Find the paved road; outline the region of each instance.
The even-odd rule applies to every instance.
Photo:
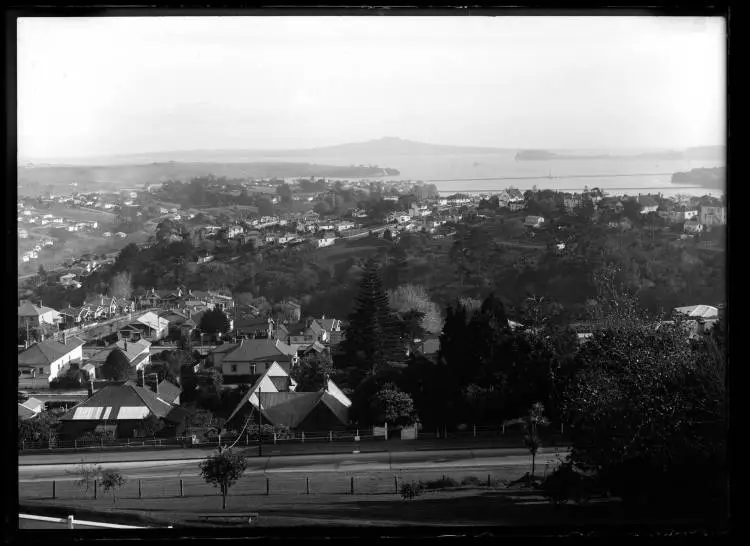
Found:
[[[278,457],[248,457],[247,474],[322,473],[424,470],[434,470],[464,468],[487,468],[528,465],[531,458],[525,449],[508,449],[427,451],[345,454],[326,454]],[[130,478],[157,478],[198,476],[200,457],[186,459],[173,459],[157,461],[135,461],[112,463],[117,468],[126,472]],[[75,464],[52,464],[48,465],[19,466],[19,483],[75,480]],[[555,450],[542,448],[537,456],[537,463],[540,467],[555,460]],[[198,449],[192,453],[198,454]]]

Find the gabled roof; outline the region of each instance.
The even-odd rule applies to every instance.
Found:
[[[81,313],[83,309],[84,308],[67,307],[58,312],[61,313],[59,314],[74,317],[78,317]]]
[[[31,410],[37,412],[42,410],[44,406],[44,402],[36,398],[31,397],[24,401],[22,405]]]
[[[174,404],[177,399],[181,393],[181,389],[170,381],[164,380],[158,384],[157,392],[159,397],[169,403]]]
[[[224,358],[224,362],[245,362],[275,360],[281,359],[290,356],[282,351],[276,346],[279,344],[278,340],[274,341],[269,339],[242,339],[235,349]]]
[[[78,347],[85,343],[77,337],[72,337],[67,339],[67,344],[60,343],[52,340],[46,340],[33,345],[18,355],[18,361],[19,365],[30,365],[49,364],[68,354]]]
[[[52,308],[41,306],[37,306],[29,302],[25,302],[20,306],[18,308],[18,316],[22,317],[29,316],[34,316],[34,317],[51,312],[58,312]]]
[[[705,305],[694,305],[692,306],[680,307],[675,309],[676,312],[685,316],[693,318],[713,319],[718,317],[718,310],[716,307]]]
[[[122,339],[116,342],[113,346],[122,350],[128,357],[131,362],[136,357],[150,348],[151,344],[148,340],[129,341]]]
[[[136,320],[152,329],[157,330],[162,330],[168,326],[168,321],[160,317],[153,312],[148,312],[143,315]]]
[[[18,418],[25,420],[33,418],[37,416],[37,412],[33,411],[22,404],[18,402]]]
[[[140,420],[151,414],[161,418],[169,416],[174,407],[151,391],[129,382],[122,384],[106,386],[95,393],[88,399],[71,409],[60,418],[62,421],[95,420]]]
[[[656,206],[658,205],[658,203],[653,197],[646,195],[640,196],[640,194],[638,197],[638,201],[640,205],[645,207]]]
[[[288,392],[290,387],[291,383],[290,377],[279,376],[275,376],[269,378],[279,392]]]
[[[322,392],[303,393],[289,392],[278,392],[276,393],[261,393],[261,405],[263,413],[266,419],[275,425],[281,425],[296,428],[311,412],[323,396]]]

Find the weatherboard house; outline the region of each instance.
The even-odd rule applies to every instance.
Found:
[[[348,415],[351,401],[330,379],[326,379],[321,389],[311,392],[296,392],[297,383],[279,366],[274,364],[260,376],[239,403],[226,422],[240,425],[246,418],[257,421],[259,411],[262,415],[263,422],[274,426],[287,427],[291,430],[302,432],[321,432],[345,428],[350,420]]]

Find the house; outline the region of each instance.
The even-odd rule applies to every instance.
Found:
[[[162,339],[168,333],[168,321],[160,317],[151,310],[138,318],[132,324],[144,332],[144,338],[154,340]]]
[[[206,253],[206,254],[199,256],[198,257],[196,263],[199,265],[208,263],[214,260],[214,256],[211,254]]]
[[[90,298],[84,302],[84,306],[89,307],[92,311],[93,318],[106,317],[110,317],[116,314],[118,309],[117,299],[106,296],[100,295]]]
[[[18,237],[22,239],[27,239],[29,234],[28,235],[28,231],[25,229],[19,228],[18,231]]]
[[[320,239],[316,239],[317,247],[320,248],[331,246],[335,245],[336,236],[327,235]]]
[[[67,328],[84,323],[90,315],[90,308],[83,306],[79,308],[69,307],[60,311],[60,315],[62,319],[62,322]]]
[[[649,195],[639,195],[637,201],[640,206],[641,210],[640,209],[641,214],[647,214],[651,212],[657,212],[659,206],[658,202],[654,198]]]
[[[705,226],[712,225],[724,225],[727,223],[726,214],[726,207],[718,206],[700,206],[699,219],[701,224]]]
[[[581,207],[582,203],[581,197],[576,195],[564,198],[563,203],[565,208],[568,213],[573,213],[577,208]]]
[[[279,365],[287,372],[299,362],[295,351],[279,340],[265,339],[242,339],[230,349],[209,356],[211,362],[217,367],[217,356],[221,353],[220,364],[225,381],[233,379],[237,381],[241,378],[255,375],[271,367],[274,363]]]
[[[151,344],[148,340],[142,339],[136,340],[123,338],[93,355],[86,362],[97,368],[104,364],[112,351],[117,351],[125,357],[135,372],[141,370],[150,363],[150,350]]]
[[[683,232],[691,234],[696,234],[702,232],[705,226],[697,219],[693,219],[684,222],[683,227]]]
[[[104,232],[102,235],[102,236],[107,238],[112,237],[112,233],[110,232]]]
[[[707,305],[694,305],[690,306],[680,307],[673,310],[674,315],[678,315],[687,320],[691,323],[691,327],[696,334],[701,334],[711,329],[720,317],[719,308]]]
[[[118,237],[123,238],[128,237],[126,236],[128,235],[123,232],[117,232],[115,235]]]
[[[259,378],[239,403],[226,422],[232,421],[248,403],[255,409],[261,411],[264,422],[277,426],[285,426],[298,431],[315,431],[341,429],[349,423],[348,412],[352,402],[329,378],[318,392],[296,392],[296,385],[284,370],[274,366]]]
[[[166,402],[173,405],[178,406],[180,402],[181,388],[171,382],[166,380],[163,380],[156,385],[155,394],[160,398]]]
[[[238,318],[235,322],[235,329],[238,335],[246,335],[251,338],[271,338],[275,337],[275,322],[270,317],[266,319],[262,319],[254,317],[244,318]]]
[[[30,379],[33,386],[48,387],[50,381],[60,376],[72,363],[80,364],[83,357],[82,347],[85,341],[73,336],[69,338],[65,337],[63,343],[51,340],[47,340],[36,343],[18,355],[19,381],[19,387],[28,384]]]
[[[187,415],[186,411],[168,402],[151,390],[138,386],[131,381],[120,384],[107,385],[67,412],[60,418],[61,424],[59,433],[62,438],[77,438],[88,432],[103,432],[111,434],[116,438],[144,437],[145,433],[142,429],[142,420],[152,415],[163,420],[168,427],[162,433],[171,436],[183,434]]]
[[[41,306],[37,306],[27,301],[22,303],[18,308],[18,328],[25,327],[34,328],[44,324],[54,325],[62,322],[59,312],[51,308]]]
[[[59,280],[59,283],[63,286],[71,286],[75,281],[75,274],[71,273],[67,273],[69,274],[62,275]]]
[[[340,221],[335,224],[335,227],[338,232],[347,230],[352,229],[356,226],[353,222],[345,221]]]
[[[669,211],[667,219],[671,224],[683,223],[688,220],[695,219],[698,215],[698,210],[684,207],[679,207],[681,208],[676,208]]]
[[[537,228],[541,227],[544,222],[544,218],[540,216],[527,216],[525,219],[524,224],[526,227]]]

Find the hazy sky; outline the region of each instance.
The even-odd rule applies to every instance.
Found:
[[[152,18],[24,18],[18,22],[18,141],[20,158],[75,157],[104,154],[201,149],[267,149],[316,147],[393,136],[432,143],[520,148],[674,148],[723,143],[725,131],[725,31],[723,19],[558,17],[372,17]]]

